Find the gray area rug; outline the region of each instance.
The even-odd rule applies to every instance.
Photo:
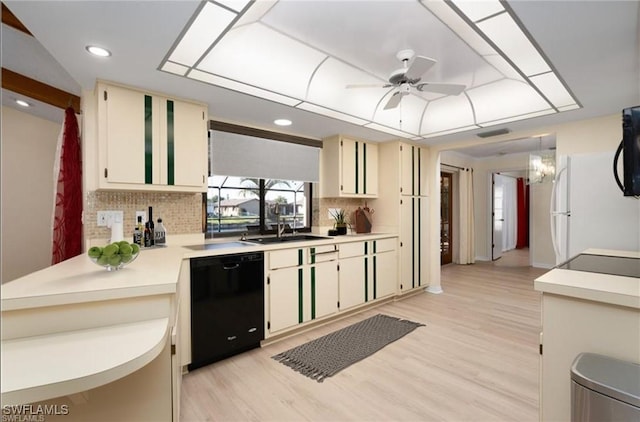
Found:
[[[354,363],[366,358],[387,345],[401,338],[424,324],[414,322],[385,315],[379,314],[362,321],[276,355],[272,358],[300,373],[319,382],[335,374]]]

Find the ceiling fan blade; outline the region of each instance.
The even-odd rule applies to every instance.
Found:
[[[427,57],[421,56],[415,56],[411,64],[407,70],[405,74],[405,78],[409,80],[413,80],[420,79],[431,67],[437,63],[437,61],[433,59]]]
[[[432,83],[424,82],[426,83],[421,83],[415,86],[418,91],[425,91],[439,93],[449,95],[458,95],[462,93],[467,86],[459,84],[437,83]]]
[[[399,92],[395,92],[390,98],[386,104],[384,108],[384,110],[392,109],[397,107],[400,103],[402,96]]]
[[[345,86],[346,89],[359,88],[382,88],[386,87],[386,85],[378,84],[350,84]]]

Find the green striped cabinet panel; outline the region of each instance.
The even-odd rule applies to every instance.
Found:
[[[266,335],[283,331],[304,323],[328,316],[338,311],[338,274],[337,249],[335,245],[324,245],[318,248],[312,247],[298,248],[272,251],[267,253],[266,307]]]
[[[400,143],[400,192],[402,195],[415,196],[428,196],[428,173],[427,169],[429,149],[428,148],[404,143]]]
[[[207,110],[206,105],[169,98],[160,94],[150,93],[113,84],[99,83],[96,91],[98,103],[99,188],[108,189],[122,189],[201,192],[206,191],[207,181]]]
[[[378,145],[375,143],[339,136],[323,139],[322,158],[322,167],[320,188],[321,197],[347,197],[376,198],[378,194]]]
[[[398,286],[398,291],[401,295],[419,287],[426,287],[428,278],[427,264],[429,257],[428,251],[429,197],[413,196],[409,197],[403,196],[400,200],[400,275]]]

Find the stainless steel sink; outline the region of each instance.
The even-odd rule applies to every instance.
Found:
[[[300,234],[298,235],[287,235],[280,237],[272,237],[250,238],[246,239],[246,241],[258,244],[267,244],[282,243],[300,241],[321,240],[330,238],[323,236],[310,235],[304,234]]]

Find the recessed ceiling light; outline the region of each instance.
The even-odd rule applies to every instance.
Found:
[[[103,57],[107,57],[111,56],[111,52],[108,50],[104,48],[96,46],[94,46],[88,45],[90,46],[86,46],[86,50],[90,53],[96,56]]]
[[[23,107],[30,107],[30,104],[27,102],[23,100],[15,100],[15,102],[19,105]]]
[[[287,119],[278,119],[274,120],[274,123],[279,126],[288,126],[292,124],[292,121]]]

